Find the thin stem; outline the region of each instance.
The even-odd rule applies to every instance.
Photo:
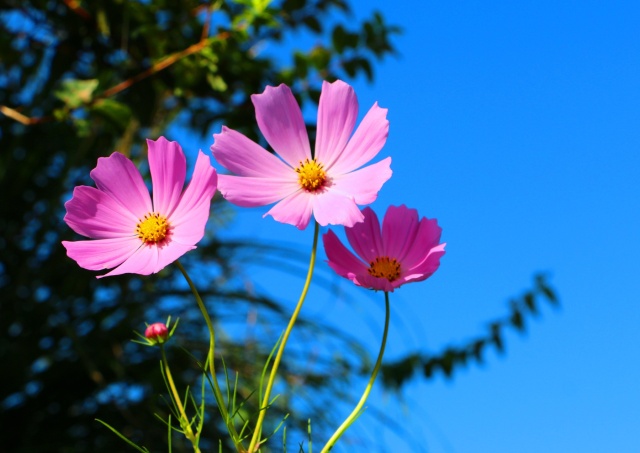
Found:
[[[270,396],[277,373],[278,368],[282,358],[284,350],[290,334],[300,312],[310,286],[315,264],[317,245],[319,233],[319,224],[315,222],[313,242],[311,253],[310,262],[304,286],[297,304],[284,333],[274,360],[263,399],[260,407],[258,419],[249,447],[248,453],[254,453],[259,448],[259,444],[263,422],[269,402]]]
[[[77,0],[63,0],[63,3],[76,14],[83,18],[83,19],[88,21],[92,19],[91,15],[84,9],[82,8]]]
[[[177,259],[175,262],[185,278],[191,289],[196,299],[199,308],[205,320],[210,334],[210,338],[208,356],[207,360],[213,384],[214,395],[215,399],[228,431],[236,448],[240,452],[244,452],[240,439],[236,431],[233,421],[229,417],[228,411],[217,379],[214,362],[215,340],[215,333],[210,316],[194,284],[188,275],[186,270]]]
[[[387,338],[390,314],[389,295],[385,290],[385,322],[382,341],[377,360],[366,388],[357,405],[354,409],[332,436],[320,452],[325,453],[331,450],[337,441],[357,418],[361,414],[362,408],[368,397],[375,381],[380,368],[385,349]]]
[[[187,416],[183,405],[174,383],[166,356],[163,343],[160,345],[162,360],[166,377],[176,405],[180,413],[181,425],[185,430],[184,434],[192,444],[195,452],[200,453],[197,439],[192,430],[191,425]]]
[[[201,51],[217,40],[224,40],[230,37],[231,33],[227,31],[223,31],[213,37],[207,38],[203,29],[203,36],[200,41],[180,51],[174,53],[162,58],[147,69],[107,89],[99,95],[93,98],[89,104],[81,106],[80,108],[93,105],[97,100],[108,98],[129,88],[136,83],[160,72],[186,57]],[[54,116],[50,115],[42,117],[31,118],[10,107],[4,105],[0,105],[0,112],[12,119],[20,123],[28,126],[41,123],[49,122],[55,120]],[[84,13],[88,14],[85,10],[78,6],[77,0],[63,0],[69,8],[86,19],[90,19],[90,15],[85,18]],[[71,108],[67,113],[76,110]]]
[[[223,39],[227,37],[229,33],[221,33],[220,35],[210,38],[203,38],[198,42],[180,51],[176,52],[161,59],[155,63],[149,68],[122,82],[104,91],[98,98],[107,98],[116,94],[128,88],[134,84],[167,68],[182,59],[188,56],[201,51],[217,39]]]
[[[0,105],[0,113],[2,113],[8,117],[24,125],[31,125],[36,124],[40,122],[44,122],[44,118],[31,118],[23,114],[16,110],[4,105]]]

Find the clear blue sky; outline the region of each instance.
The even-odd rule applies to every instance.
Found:
[[[428,384],[418,382],[405,392],[406,402],[430,452],[549,452],[640,452],[640,372],[638,347],[640,319],[640,7],[637,2],[403,2],[401,8],[379,1],[362,3],[359,9],[380,8],[389,22],[401,24],[406,32],[398,41],[401,58],[383,63],[373,87],[357,84],[363,106],[376,99],[390,110],[391,130],[386,152],[393,156],[395,175],[385,187],[375,207],[403,201],[440,220],[449,249],[438,274],[424,285],[412,285],[393,299],[407,309],[406,319],[419,318],[420,335],[430,350],[456,342],[484,329],[482,322],[503,311],[508,297],[527,287],[532,272],[548,270],[563,302],[561,311],[545,310],[541,320],[530,326],[527,337],[510,336],[505,357],[492,357],[483,368],[472,367],[449,384],[441,379]],[[406,345],[398,341],[389,352],[400,355]]]
[[[640,318],[640,3],[628,1],[450,2],[359,0],[354,3],[359,19],[378,8],[389,22],[404,27],[404,34],[395,40],[401,55],[378,64],[374,84],[353,80],[363,115],[374,101],[389,109],[390,136],[380,157],[392,156],[393,175],[372,207],[382,214],[389,204],[405,204],[439,220],[448,248],[439,271],[427,282],[405,286],[392,295],[393,319],[387,358],[398,357],[415,350],[437,351],[485,332],[484,322],[505,314],[508,300],[531,287],[533,273],[546,270],[561,299],[561,310],[545,309],[523,337],[513,333],[506,338],[506,355],[489,354],[484,366],[472,365],[449,382],[441,377],[428,382],[416,379],[403,391],[403,403],[378,392],[369,404],[398,418],[420,446],[398,445],[392,432],[368,427],[368,415],[357,422],[358,428],[380,440],[378,452],[483,453],[640,452],[640,370],[638,349]],[[349,320],[349,326],[376,350],[383,319],[383,299],[348,290],[348,298],[309,297],[305,311]],[[302,232],[260,217],[267,209],[253,209],[239,214],[238,235],[254,234],[266,239],[286,236],[308,250],[312,229]],[[337,281],[346,291],[351,283]]]

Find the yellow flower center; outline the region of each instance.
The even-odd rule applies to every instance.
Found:
[[[397,279],[400,275],[400,263],[395,259],[391,258],[384,256],[386,257],[379,257],[372,261],[368,270],[368,273],[374,277],[381,278],[386,278],[390,283]]]
[[[300,162],[299,167],[295,170],[298,174],[299,185],[305,190],[309,192],[316,192],[323,188],[326,182],[327,178],[324,170],[322,164],[316,162],[314,158],[311,160],[307,159],[303,162]]]
[[[136,233],[142,241],[148,244],[155,244],[164,240],[168,234],[169,226],[167,219],[163,216],[157,213],[152,213],[144,216],[144,218],[136,225]]]

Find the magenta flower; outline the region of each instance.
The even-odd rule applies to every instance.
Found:
[[[363,217],[357,205],[364,205],[373,202],[382,186],[391,176],[391,157],[360,169],[379,153],[386,141],[389,124],[386,118],[387,109],[381,108],[375,103],[351,137],[358,115],[358,103],[353,88],[344,82],[339,80],[333,83],[323,82],[318,113],[315,153],[312,157],[309,141],[301,111],[289,87],[283,84],[276,87],[267,87],[262,94],[252,96],[259,128],[280,159],[238,132],[223,126],[221,134],[215,134],[211,150],[217,161],[235,175],[219,175],[219,190],[228,201],[243,207],[253,207],[277,203],[265,215],[270,215],[277,221],[294,225],[300,229],[306,229],[312,214],[320,225],[335,224],[350,226],[362,221]]]
[[[191,249],[202,239],[209,214],[211,201],[216,189],[217,175],[208,158],[203,152],[199,152],[192,179],[186,190],[182,192],[186,175],[186,159],[179,144],[160,137],[157,141],[147,140],[149,165],[153,186],[153,201],[140,173],[132,162],[122,154],[115,152],[110,157],[98,159],[97,167],[89,173],[98,188],[79,186],[74,189],[73,196],[65,205],[67,212],[63,220],[78,234],[95,239],[84,241],[62,241],[69,257],[73,259],[82,267],[90,270],[115,269],[101,277],[130,273],[145,275],[156,273]]]
[[[345,228],[347,238],[351,246],[358,256],[351,253],[331,230],[322,235],[329,266],[339,275],[353,281],[356,285],[371,289],[392,292],[397,288],[406,283],[425,280],[437,270],[446,244],[440,244],[441,229],[437,224],[437,220],[419,219],[417,211],[403,206],[389,206],[384,218],[381,231],[378,218],[371,208],[363,209],[364,221],[349,228]]]

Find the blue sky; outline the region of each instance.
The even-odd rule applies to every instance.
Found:
[[[356,17],[363,18],[378,8],[389,23],[400,25],[405,32],[395,40],[400,56],[377,64],[375,83],[353,80],[363,115],[375,101],[389,109],[390,136],[379,158],[391,156],[394,174],[372,206],[381,215],[389,204],[408,204],[425,216],[438,219],[448,246],[439,271],[427,282],[405,286],[392,295],[393,317],[387,358],[399,357],[414,350],[437,351],[485,332],[484,322],[505,314],[508,300],[532,286],[533,273],[546,271],[561,300],[560,310],[545,307],[524,335],[508,334],[505,355],[489,354],[484,366],[472,365],[449,381],[440,376],[428,383],[416,378],[402,393],[402,401],[378,391],[369,404],[394,416],[409,430],[420,447],[399,444],[391,431],[366,428],[371,419],[365,414],[356,427],[378,439],[379,452],[427,451],[431,453],[640,452],[640,369],[638,348],[640,317],[640,200],[640,4],[633,2],[568,1],[564,2],[403,2],[401,7],[379,0],[354,2]],[[383,320],[383,299],[350,290],[348,281],[335,280],[350,296],[336,299],[311,295],[304,308],[308,314],[350,321],[343,324],[370,344],[375,353]],[[237,233],[266,239],[288,237],[307,251],[313,229],[302,232],[260,217],[267,209],[252,209],[239,213]]]
[[[428,350],[455,343],[485,329],[481,322],[503,312],[508,298],[527,287],[532,272],[548,271],[561,298],[562,310],[545,310],[540,320],[530,325],[526,337],[509,336],[506,356],[490,358],[484,367],[472,366],[449,383],[442,378],[430,383],[416,382],[403,394],[416,427],[431,452],[639,452],[640,401],[638,356],[640,223],[639,207],[640,145],[640,5],[633,2],[405,2],[400,9],[383,2],[364,2],[357,9],[379,8],[390,23],[400,24],[406,32],[397,42],[402,57],[382,63],[374,85],[355,84],[363,106],[376,99],[390,111],[391,130],[385,152],[393,156],[394,174],[374,206],[381,211],[387,204],[403,202],[440,221],[449,248],[438,273],[423,285],[406,286],[392,302],[407,308],[406,318],[420,318],[419,329]],[[390,355],[401,354],[408,346],[399,341],[390,348]]]

